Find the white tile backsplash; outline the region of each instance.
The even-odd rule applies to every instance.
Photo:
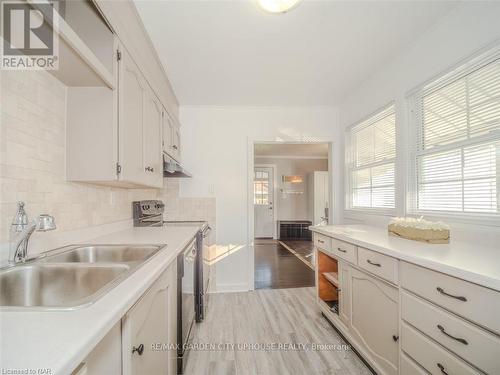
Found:
[[[65,179],[65,131],[66,87],[50,74],[44,71],[0,71],[1,91],[0,95],[1,109],[0,146],[0,244],[5,244],[8,240],[8,232],[12,218],[15,213],[17,201],[24,201],[30,218],[42,213],[48,213],[55,216],[58,229],[52,233],[51,238],[59,232],[63,238],[68,237],[62,233],[128,220],[132,218],[131,201],[143,199],[162,199],[166,201],[168,220],[211,220],[211,226],[215,226],[215,202],[210,198],[179,198],[179,181],[167,179],[163,190],[147,189],[124,189],[69,182]],[[43,236],[35,236],[34,242]]]

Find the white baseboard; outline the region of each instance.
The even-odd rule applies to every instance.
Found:
[[[217,284],[214,292],[211,293],[219,293],[240,292],[245,292],[249,291],[247,283],[240,283],[236,284]]]

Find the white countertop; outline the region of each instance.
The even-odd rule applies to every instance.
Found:
[[[107,333],[121,318],[186,246],[195,235],[200,226],[193,225],[178,225],[153,228],[133,228],[96,238],[85,243],[104,244],[166,244],[166,247],[161,250],[121,283],[90,306],[68,311],[0,311],[0,373],[8,369],[50,369],[52,374],[70,374]]]
[[[399,238],[388,234],[387,229],[373,226],[361,225],[332,225],[328,226],[310,226],[312,231],[363,247],[418,265],[457,277],[474,283],[500,291],[500,244],[492,244],[492,246],[484,246],[473,243],[454,240],[452,234],[450,244],[431,244]]]

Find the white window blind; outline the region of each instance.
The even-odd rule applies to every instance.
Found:
[[[395,208],[395,159],[396,151],[395,128],[395,112],[393,104],[364,121],[349,129],[346,135],[346,151],[348,191],[347,204],[347,209],[366,209],[391,210]]]
[[[417,129],[417,142],[414,155],[411,159],[414,164],[414,200],[412,204],[414,211],[425,213],[433,212],[498,215],[500,211],[500,60],[497,55],[468,68],[461,69],[442,80],[428,86],[414,96],[413,116]]]

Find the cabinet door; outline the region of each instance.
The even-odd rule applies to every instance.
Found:
[[[169,327],[168,332],[168,339],[167,341],[171,346],[168,351],[169,355],[169,370],[168,374],[171,375],[177,374],[177,350],[175,344],[177,344],[177,297],[177,261],[173,261],[167,270],[169,289],[167,298],[168,300],[168,307],[167,318]]]
[[[171,118],[167,111],[163,108],[163,151],[169,155],[173,157],[173,123]]]
[[[143,158],[144,162],[143,166],[145,173],[145,182],[148,186],[159,187],[163,187],[162,148],[161,150],[163,118],[163,109],[161,105],[154,95],[151,90],[148,90],[145,106],[145,119],[143,131],[144,136],[143,141]]]
[[[124,374],[136,375],[165,374],[171,373],[171,351],[164,345],[170,343],[170,320],[175,317],[168,316],[170,311],[168,302],[171,298],[170,294],[175,293],[169,279],[168,269],[136,304],[129,311],[123,319],[123,354],[124,362],[123,366]]]
[[[72,374],[77,375],[81,374],[90,375],[113,374],[120,374],[122,371],[122,363],[121,326],[119,322],[115,324],[115,325],[97,345],[87,357],[83,363]]]
[[[391,286],[351,267],[350,271],[351,303],[351,327],[353,335],[364,347],[375,363],[387,374],[398,374],[399,340],[398,321],[399,301],[397,288]]]
[[[173,140],[173,144],[172,146],[174,150],[173,153],[174,153],[173,157],[178,161],[180,162],[181,150],[180,130],[180,128],[178,125],[174,125],[173,128],[173,136],[172,134]]]
[[[339,297],[340,295],[339,308],[339,315],[341,320],[348,326],[349,326],[351,318],[350,307],[350,293],[351,295],[350,286],[350,271],[351,267],[347,263],[343,262],[339,262],[339,276],[340,290]]]
[[[143,164],[143,131],[146,85],[141,73],[126,50],[122,47],[121,52],[119,83],[119,161],[121,168],[120,179],[133,184],[143,184],[145,175]]]

